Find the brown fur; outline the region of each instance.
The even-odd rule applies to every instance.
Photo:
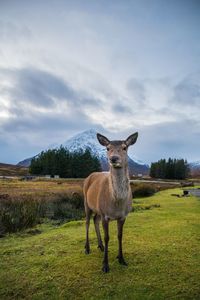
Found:
[[[122,252],[122,236],[123,226],[126,216],[130,212],[132,196],[128,175],[127,152],[128,146],[134,144],[137,139],[137,133],[134,134],[125,141],[110,141],[105,137],[99,134],[97,136],[100,143],[107,148],[108,159],[110,163],[110,172],[99,172],[93,173],[85,180],[83,189],[84,195],[86,218],[86,244],[85,246],[87,255],[90,251],[89,240],[89,231],[90,217],[92,213],[95,213],[94,220],[95,228],[98,240],[98,247],[103,251],[104,249],[103,272],[109,272],[108,255],[108,246],[109,236],[108,229],[110,220],[117,220],[118,226],[118,234],[119,246],[118,259],[120,263],[126,265]],[[101,218],[104,231],[105,251],[102,241],[99,228],[99,222]]]

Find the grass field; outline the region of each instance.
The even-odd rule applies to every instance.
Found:
[[[83,183],[83,179],[49,179],[45,180],[44,178],[28,181],[22,181],[18,178],[13,179],[8,180],[10,179],[3,180],[5,179],[0,179],[0,195],[3,194],[16,195],[33,194],[39,196],[43,195],[48,193],[49,195],[53,193],[65,192],[69,189],[73,190],[77,188],[78,187],[82,187]]]
[[[116,223],[112,222],[110,228],[109,259],[110,263],[110,273],[104,275],[101,270],[102,255],[97,248],[97,243],[93,223],[91,227],[91,254],[87,256],[84,253],[85,232],[84,221],[73,221],[58,227],[46,224],[41,225],[21,233],[9,235],[0,240],[0,299],[115,299],[200,299],[200,200],[194,197],[178,198],[171,196],[172,193],[183,193],[178,189],[159,192],[154,197],[135,199],[135,211],[128,216],[124,230],[124,254],[129,267],[120,266],[116,259],[117,249]]]

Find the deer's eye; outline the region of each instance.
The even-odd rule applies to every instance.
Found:
[[[110,147],[107,147],[107,151],[111,150],[110,149]]]
[[[127,150],[127,146],[123,146],[122,148],[125,152]]]

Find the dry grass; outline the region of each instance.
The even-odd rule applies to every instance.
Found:
[[[34,193],[36,197],[40,196],[42,194],[62,193],[67,191],[74,190],[74,191],[78,189],[82,188],[83,180],[79,179],[61,179],[57,180],[51,179],[47,179],[47,180],[40,178],[34,180],[28,181],[21,181],[19,177],[14,179],[0,179],[0,195],[4,194],[8,194],[11,196],[15,195],[30,194]]]
[[[28,174],[29,173],[29,169],[24,167],[8,164],[6,164],[0,163],[0,176],[24,176]]]
[[[15,232],[19,230],[33,226],[45,218],[63,221],[75,220],[83,217],[83,205],[82,184],[82,180],[46,180],[24,181],[18,179],[2,180],[0,182],[0,235],[3,235],[7,232]]]

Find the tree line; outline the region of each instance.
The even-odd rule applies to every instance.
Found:
[[[32,159],[31,164],[29,170],[31,174],[38,175],[52,175],[50,176],[58,175],[62,178],[83,178],[87,177],[91,173],[97,171],[101,171],[101,166],[99,161],[97,157],[92,155],[89,149],[86,149],[86,151],[69,152],[67,149],[62,146],[58,149],[51,149],[46,151],[42,151],[38,156]]]
[[[171,179],[186,179],[189,175],[190,170],[188,165],[187,160],[181,159],[175,159],[170,158],[167,160],[165,159],[161,159],[157,162],[152,163],[150,169],[150,176],[154,178]]]

